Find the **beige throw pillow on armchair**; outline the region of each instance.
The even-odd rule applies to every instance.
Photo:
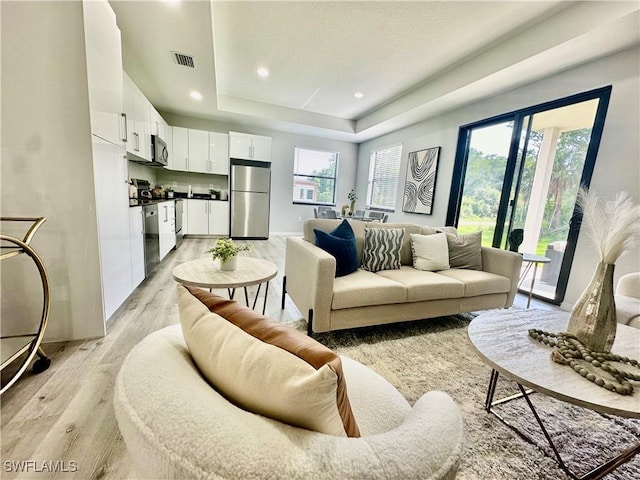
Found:
[[[331,435],[356,437],[360,435],[349,401],[340,357],[322,344],[290,327],[269,319],[231,300],[225,299],[201,289],[178,285],[179,314],[184,337],[193,360],[209,383],[232,402],[245,409],[288,424]]]

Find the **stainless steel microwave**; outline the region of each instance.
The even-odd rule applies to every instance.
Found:
[[[151,156],[153,164],[157,166],[167,166],[169,156],[166,142],[163,141],[159,136],[155,135],[151,135]]]

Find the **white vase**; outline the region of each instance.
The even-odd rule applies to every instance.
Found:
[[[232,271],[236,270],[237,256],[234,255],[234,256],[230,258],[225,261],[220,260],[220,270],[223,271]]]

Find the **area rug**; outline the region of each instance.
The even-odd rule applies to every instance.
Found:
[[[467,326],[474,316],[469,314],[375,327],[370,327],[315,335],[316,339],[342,355],[352,358],[370,367],[391,382],[411,404],[430,389],[446,391],[457,403],[463,414],[465,425],[465,444],[463,457],[458,474],[459,479],[564,479],[569,478],[556,463],[552,451],[523,399],[499,406],[501,414],[533,437],[534,443],[528,442],[483,409],[491,369],[476,355],[466,335]],[[603,415],[534,393],[531,398],[565,462],[576,473],[581,476],[626,448],[640,443],[640,421]],[[640,455],[607,476],[606,479],[628,480],[640,478]],[[518,392],[516,385],[501,377],[495,399]],[[306,332],[306,322],[298,321],[293,326]]]

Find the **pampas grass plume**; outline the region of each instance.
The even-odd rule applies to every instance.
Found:
[[[578,193],[577,204],[583,213],[583,224],[587,236],[594,244],[600,255],[600,261],[613,265],[621,254],[637,242],[640,235],[640,206],[635,205],[627,192],[619,192],[613,201],[606,201],[592,192],[588,191],[582,186]]]

